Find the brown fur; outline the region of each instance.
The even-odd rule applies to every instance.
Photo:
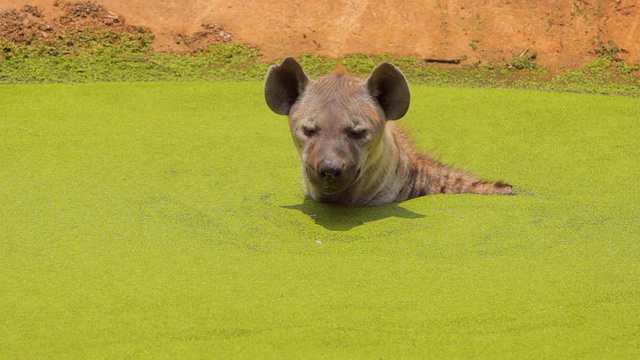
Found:
[[[513,194],[512,186],[503,183],[483,181],[468,173],[445,166],[428,154],[417,152],[394,121],[405,114],[409,105],[409,89],[403,74],[394,65],[383,63],[377,67],[369,78],[365,80],[350,76],[343,67],[339,66],[334,73],[315,80],[309,79],[296,61],[289,57],[279,66],[272,67],[265,84],[265,94],[268,105],[277,113],[289,115],[290,131],[301,158],[301,165],[307,195],[317,201],[354,205],[371,205],[401,201],[425,195],[443,193]]]

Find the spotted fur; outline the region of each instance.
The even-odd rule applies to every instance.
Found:
[[[289,123],[294,143],[300,155],[305,189],[308,196],[317,201],[354,205],[373,205],[401,201],[425,195],[444,193],[513,194],[512,186],[504,183],[483,181],[468,173],[445,166],[430,155],[416,151],[400,128],[394,121],[404,116],[408,110],[410,99],[409,87],[402,72],[390,63],[382,62],[366,80],[351,76],[341,65],[332,74],[313,80],[306,75],[300,65],[292,58],[287,58],[281,64],[270,69],[265,82],[265,96],[267,104],[276,113],[289,116]]]

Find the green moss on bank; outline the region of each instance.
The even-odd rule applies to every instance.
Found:
[[[85,31],[68,34],[65,38],[50,42],[40,40],[26,43],[0,42],[0,84],[24,83],[106,82],[139,81],[261,81],[270,65],[261,59],[259,50],[240,44],[221,44],[193,53],[156,53],[151,50],[152,34],[144,31],[132,33],[118,33],[94,31]],[[504,65],[470,66],[455,68],[436,66],[418,58],[394,56],[389,54],[373,55],[352,54],[341,59],[349,71],[358,76],[367,76],[380,61],[390,61],[399,66],[412,84],[447,87],[474,87],[521,88],[551,91],[593,93],[638,96],[640,92],[640,80],[637,76],[638,66],[629,65],[603,52],[601,57],[579,70],[553,73],[530,60],[525,64],[510,62]],[[319,76],[330,72],[338,60],[316,55],[304,55],[299,59],[310,76]]]

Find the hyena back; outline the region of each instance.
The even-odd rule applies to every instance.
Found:
[[[280,65],[272,66],[265,80],[265,98],[269,107],[276,113],[289,116],[289,123],[294,143],[300,155],[305,189],[308,196],[316,201],[355,205],[373,205],[401,201],[429,194],[448,193],[513,194],[512,186],[504,183],[483,181],[468,173],[445,166],[428,154],[421,153],[415,150],[400,128],[394,121],[404,116],[409,108],[410,94],[406,78],[398,68],[387,62],[381,63],[366,80],[351,76],[340,65],[332,74],[313,80],[307,76],[298,62],[292,58],[287,58]]]

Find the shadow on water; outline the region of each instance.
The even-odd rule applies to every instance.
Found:
[[[345,231],[364,224],[370,222],[391,217],[396,217],[408,219],[422,218],[426,216],[403,208],[396,204],[386,204],[375,206],[350,206],[322,203],[317,202],[306,197],[302,204],[282,206],[281,207],[292,210],[298,210],[313,219],[315,223],[331,231]]]

